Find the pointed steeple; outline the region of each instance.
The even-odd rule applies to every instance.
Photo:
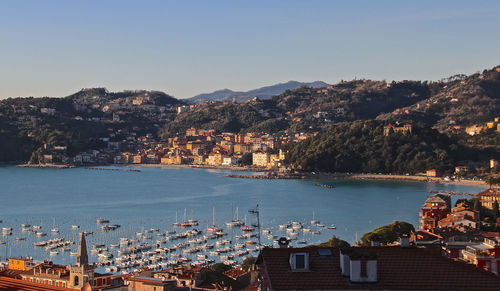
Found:
[[[88,259],[87,248],[86,243],[85,234],[86,233],[82,232],[80,234],[80,240],[78,248],[78,254],[76,260],[76,265],[80,267],[83,266],[87,266],[88,264]]]

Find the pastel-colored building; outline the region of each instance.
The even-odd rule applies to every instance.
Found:
[[[218,166],[216,165],[221,165],[223,160],[223,155],[220,153],[212,153],[210,154],[209,154],[207,159],[206,162],[207,165]]]
[[[437,169],[431,169],[426,171],[426,176],[429,177],[438,177],[439,175],[439,173]]]
[[[438,227],[438,222],[442,219],[446,217],[450,211],[451,207],[451,198],[449,195],[441,194],[436,194],[428,197],[423,205],[419,214],[420,218],[420,229],[425,230],[431,231]]]
[[[9,258],[8,263],[8,269],[13,270],[17,270],[24,271],[32,269],[35,265],[32,259],[33,258],[28,258],[21,257],[17,258]]]
[[[493,210],[494,204],[496,202],[500,204],[500,192],[494,189],[488,189],[478,194],[482,207],[483,207],[489,210]]]
[[[252,155],[252,162],[253,166],[260,167],[267,167],[269,163],[270,159],[270,154],[265,152],[254,152]]]

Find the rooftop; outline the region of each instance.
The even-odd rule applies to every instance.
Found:
[[[442,256],[439,248],[435,249],[390,247],[359,247],[353,248],[358,252],[365,253],[375,253],[378,259],[378,283],[352,283],[341,275],[339,248],[330,248],[333,254],[329,256],[322,256],[318,255],[318,249],[326,249],[317,247],[305,248],[264,248],[259,256],[258,262],[264,264],[269,276],[273,289],[277,290],[330,289],[363,289],[363,286],[369,286],[369,290],[498,290],[500,283],[500,277],[467,264],[450,260]],[[289,258],[291,253],[309,252],[309,271],[297,273],[290,270]]]

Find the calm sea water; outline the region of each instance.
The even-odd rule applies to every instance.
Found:
[[[352,243],[357,236],[398,219],[418,225],[418,212],[430,190],[441,190],[465,192],[480,192],[480,187],[433,184],[412,182],[352,181],[261,180],[226,178],[230,171],[178,168],[140,168],[141,172],[109,171],[99,171],[80,168],[72,169],[26,169],[3,165],[0,169],[0,218],[3,222],[0,227],[14,227],[13,235],[0,238],[9,244],[0,246],[0,257],[30,255],[37,259],[49,259],[48,251],[34,248],[32,242],[57,237],[76,240],[78,231],[72,230],[71,225],[75,224],[83,226],[81,230],[94,231],[95,235],[88,237],[89,245],[98,242],[116,243],[119,237],[133,237],[137,231],[150,228],[171,229],[177,213],[178,220],[182,220],[185,212],[188,218],[200,219],[200,230],[212,224],[212,209],[215,208],[215,222],[219,225],[231,220],[232,209],[239,208],[240,220],[247,216],[248,224],[254,221],[248,210],[259,204],[263,229],[270,229],[274,234],[285,235],[285,231],[277,229],[279,224],[294,221],[309,223],[313,215],[325,225],[336,225],[336,230],[322,229],[320,235],[304,234],[299,237],[311,244],[327,241],[333,234]],[[42,225],[48,236],[43,238],[21,232],[20,227],[22,223]],[[122,225],[118,230],[104,233],[97,228],[96,218],[110,219],[112,224]],[[67,253],[50,258],[56,262],[65,263],[74,261]],[[317,187],[316,182],[333,185],[333,189]],[[60,234],[52,235],[49,230],[55,226],[61,230]],[[15,237],[25,237],[27,241],[15,241]]]

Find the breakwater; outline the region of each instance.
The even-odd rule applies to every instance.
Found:
[[[291,174],[279,175],[271,173],[270,173],[266,175],[251,175],[233,174],[229,174],[224,177],[235,178],[256,179],[307,179],[309,178],[305,175]]]
[[[16,167],[25,168],[51,168],[60,169],[75,168],[75,166],[71,164],[51,164],[47,163],[45,164],[21,164],[16,166]]]
[[[111,171],[116,171],[133,172],[141,172],[141,170],[137,169],[119,168],[107,168],[91,167],[87,167],[84,169],[90,170],[94,170]]]

